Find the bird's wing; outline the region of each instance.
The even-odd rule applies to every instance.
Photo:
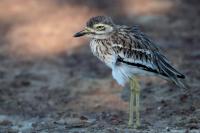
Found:
[[[113,48],[113,52],[114,50],[117,57],[117,62],[119,62],[129,65],[134,66],[147,71],[156,73],[160,73],[157,67],[154,63],[154,56],[152,52],[147,50],[139,49],[131,48],[133,49],[123,48],[120,46],[115,45],[111,48]]]
[[[145,34],[139,30],[138,26],[130,27],[125,26],[121,26],[119,29],[118,34],[115,34],[117,35],[112,38],[114,38],[113,41],[114,43],[112,44],[117,44],[118,46],[121,45],[121,47],[130,49],[132,48],[137,49],[141,49],[150,51],[155,52],[159,52],[159,49],[151,39]]]
[[[166,58],[166,57],[161,54],[157,52],[143,51],[139,49],[126,49],[115,46],[113,48],[114,52],[115,51],[117,58],[116,64],[117,63],[121,63],[135,67],[146,71],[149,72],[163,76],[171,80],[179,86],[182,87],[184,87],[183,83],[178,79],[184,79],[185,77],[184,75],[179,72],[174,68],[173,68],[169,62]]]
[[[130,32],[132,33],[134,44],[135,42],[136,48],[139,47],[139,48],[149,50],[153,52],[158,52],[159,50],[159,49],[156,45],[147,35],[140,31],[138,27],[137,26],[133,26],[135,27],[132,27]]]
[[[157,70],[161,75],[164,75],[168,77],[175,78],[185,78],[185,76],[176,70],[171,64],[165,56],[161,53],[159,49],[153,41],[145,34],[139,30],[138,26],[134,26],[133,28],[132,26],[131,32],[135,38],[136,38],[137,42],[141,42],[137,45],[142,45],[140,46],[145,47],[147,52],[148,50],[152,55],[152,62]],[[172,79],[175,80],[177,79]]]
[[[169,73],[172,75],[177,75],[181,77],[181,74],[171,66],[169,62],[166,58],[166,57],[161,54],[159,49],[155,44],[149,37],[139,30],[138,26],[131,27],[123,26],[122,27],[118,29],[120,30],[116,36],[112,45],[114,52],[115,50],[116,55],[123,59],[123,61],[125,61],[129,63],[136,63],[142,65],[151,69],[157,73],[161,74],[166,76],[166,75],[170,76]],[[171,70],[169,71],[165,70],[164,68]],[[150,69],[145,68],[145,69],[149,70]]]
[[[119,28],[119,32],[114,37],[112,47],[116,54],[118,58],[118,61],[120,61],[126,64],[127,64],[138,67],[147,71],[150,71],[155,73],[159,73],[159,71],[157,67],[154,62],[154,52],[159,52],[159,50],[156,46],[145,34],[140,31],[139,30],[136,26],[131,28],[126,26],[122,26],[120,27]]]
[[[125,64],[135,66],[141,69],[158,74],[166,77],[170,79],[179,85],[181,84],[178,79],[179,78],[185,78],[185,76],[179,72],[174,68],[171,65],[165,56],[161,54],[159,50],[153,42],[144,34],[137,29],[131,29],[131,37],[123,37],[126,39],[121,38],[121,43],[113,44],[112,48],[115,52],[116,56],[118,57],[117,60],[118,61]]]

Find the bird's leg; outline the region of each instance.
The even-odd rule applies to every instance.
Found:
[[[135,86],[134,79],[131,79],[130,82],[130,90],[131,94],[130,92],[129,106],[129,118],[128,125],[130,128],[133,124],[133,113],[135,106],[134,108],[135,102],[135,96],[134,98],[135,94],[134,96],[134,90]]]
[[[140,86],[138,81],[135,77],[133,80],[135,84],[134,89],[134,93],[135,97],[134,95],[135,99],[135,109],[136,119],[135,128],[141,127],[140,126]]]
[[[140,127],[140,102],[139,103],[140,99],[140,87],[138,82],[136,78],[132,78],[130,81],[130,90],[131,94],[130,95],[129,110],[129,120],[128,125],[130,128],[133,124],[133,111],[135,111],[135,112],[136,121],[134,127],[136,128]]]

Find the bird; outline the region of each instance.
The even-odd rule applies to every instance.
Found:
[[[75,33],[74,36],[75,37],[87,36],[90,40],[90,47],[93,54],[95,56],[107,65],[112,71],[112,75],[119,85],[124,86],[129,83],[130,87],[129,112],[128,126],[132,128],[133,124],[135,129],[141,127],[140,112],[140,93],[141,89],[139,83],[137,79],[138,76],[147,76],[151,75],[160,77],[173,82],[180,87],[185,87],[184,82],[181,80],[185,78],[185,75],[181,73],[176,69],[172,66],[168,59],[162,54],[160,49],[157,46],[152,39],[142,32],[138,26],[133,26],[119,25],[114,23],[111,17],[105,16],[96,16],[90,18],[87,22],[85,28],[79,32]],[[133,119],[135,112],[135,122]]]

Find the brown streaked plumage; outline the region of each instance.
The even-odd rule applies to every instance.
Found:
[[[172,81],[179,86],[184,87],[184,86],[180,79],[184,79],[186,77],[179,72],[173,67],[171,65],[164,55],[160,52],[159,48],[156,47],[155,43],[151,40],[135,26],[134,27],[124,26],[114,24],[110,17],[102,16],[92,17],[86,24],[86,29],[82,31],[75,34],[74,36],[77,37],[85,35],[91,38],[90,44],[92,52],[96,56],[108,66],[112,69],[112,74],[114,78],[122,86],[129,82],[131,87],[130,109],[129,122],[129,126],[133,124],[133,108],[135,105],[136,111],[135,109],[136,117],[136,127],[140,126],[139,111],[139,93],[140,91],[138,83],[135,81],[134,77],[137,75],[157,75],[163,77]]]

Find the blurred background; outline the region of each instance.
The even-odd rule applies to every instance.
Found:
[[[141,103],[141,117],[144,128],[139,131],[146,131],[154,133],[156,131],[163,132],[166,130],[173,132],[180,131],[181,133],[190,130],[199,130],[200,126],[200,52],[200,2],[197,0],[99,0],[1,0],[0,3],[0,133],[9,132],[99,132],[121,132],[134,130],[126,127],[128,116],[128,103],[121,98],[121,92],[126,92],[112,79],[110,69],[93,56],[89,48],[89,41],[84,38],[73,38],[74,33],[81,30],[85,25],[86,21],[92,16],[105,15],[112,17],[116,24],[133,26],[134,25],[139,25],[141,30],[147,34],[155,41],[162,51],[177,68],[187,76],[187,81],[190,87],[189,91],[183,90],[170,83],[155,77],[140,77],[142,90]],[[127,93],[123,93],[123,97],[128,98]]]

